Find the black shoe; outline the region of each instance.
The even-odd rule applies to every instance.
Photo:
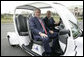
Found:
[[[55,52],[53,52],[52,51],[51,56],[56,56]]]
[[[45,52],[41,55],[46,56],[51,56],[51,53],[47,53]]]
[[[60,54],[53,52],[52,51],[51,56],[60,56]]]
[[[58,50],[54,52],[59,55],[63,55],[65,53],[61,50]]]

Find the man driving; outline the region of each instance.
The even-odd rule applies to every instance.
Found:
[[[54,28],[56,27],[54,26],[56,26],[60,25],[60,21],[57,25],[57,22],[56,24],[53,18],[52,16],[51,18],[51,11],[47,11],[46,16],[44,19],[45,26],[48,28],[49,32],[53,35],[55,35],[59,33],[59,30]],[[56,36],[57,40],[56,41],[55,47],[51,49],[53,49],[53,52],[55,48],[56,52],[57,53],[59,53],[57,52],[62,53],[61,46],[60,48],[58,36]]]

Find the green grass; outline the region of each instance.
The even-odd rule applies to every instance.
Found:
[[[13,19],[12,18],[8,19],[4,18],[1,18],[1,23],[13,23]]]
[[[11,17],[8,18],[6,17],[2,18],[1,19],[1,23],[13,23],[13,18]],[[58,23],[60,18],[59,16],[53,16],[54,19],[56,23]],[[78,19],[79,23],[81,21],[83,21],[83,19],[79,17]]]
[[[79,23],[81,21],[83,21],[83,18],[78,18]]]
[[[60,20],[60,17],[58,16],[54,17],[53,17],[56,23],[57,21],[57,24]],[[83,21],[83,18],[79,17],[78,18],[79,23],[81,21]]]
[[[53,17],[55,22],[57,22],[57,24],[60,20],[60,17],[58,16],[54,17]]]

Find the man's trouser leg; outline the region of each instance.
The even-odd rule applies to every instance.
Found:
[[[49,38],[53,39],[52,50],[54,51],[60,49],[59,41],[58,37],[58,33],[56,32],[52,33],[54,34],[49,34],[51,33],[48,34]]]
[[[42,38],[43,45],[46,53],[51,53],[51,49],[49,45],[49,38],[47,36],[46,38]]]
[[[53,38],[53,42],[52,49],[54,52],[62,54],[63,52],[60,46],[59,41],[58,35],[56,31],[53,36],[56,38]],[[56,36],[55,37],[55,35],[56,35]]]
[[[46,53],[50,53],[51,51],[51,49],[49,45],[49,39],[50,41],[49,37],[42,38],[41,36],[35,36],[35,40],[38,41],[36,40],[41,40],[43,42],[43,46]]]

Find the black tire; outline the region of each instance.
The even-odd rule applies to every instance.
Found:
[[[9,41],[10,37],[8,34],[7,39],[8,37],[8,42],[10,46],[15,47],[17,45],[11,45],[10,43],[10,39]]]

